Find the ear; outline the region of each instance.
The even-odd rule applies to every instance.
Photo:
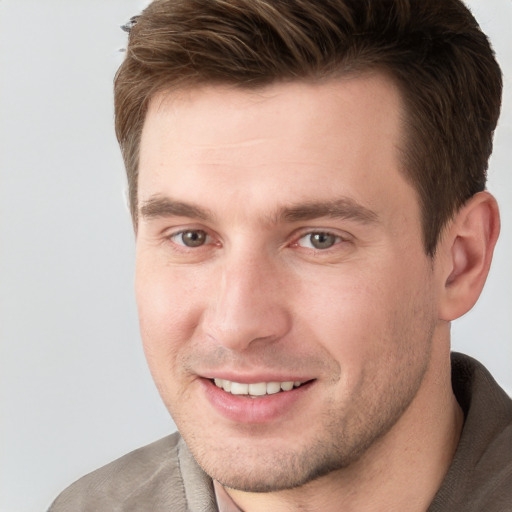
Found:
[[[442,281],[443,288],[440,303],[440,318],[447,321],[453,320],[461,316],[471,309],[476,302],[484,286],[489,270],[495,245],[500,231],[500,220],[498,207],[495,198],[489,193],[485,191],[476,194],[458,211],[441,242],[442,257],[444,261]]]

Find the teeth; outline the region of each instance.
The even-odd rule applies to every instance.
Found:
[[[256,383],[254,384],[249,384],[248,389],[248,394],[252,395],[253,396],[262,396],[266,394],[267,392],[267,387],[265,383]]]
[[[248,394],[249,386],[248,384],[239,383],[235,382],[231,382],[230,390],[231,394],[238,395],[246,395]]]
[[[246,384],[215,378],[214,382],[217,387],[221,388],[225,391],[235,395],[263,396],[267,394],[275,394],[281,391],[289,391],[299,386],[304,383],[300,381],[270,382],[264,383],[266,382]]]
[[[281,386],[279,382],[269,382],[271,383],[267,383],[267,394],[273,394],[277,393],[281,391]]]

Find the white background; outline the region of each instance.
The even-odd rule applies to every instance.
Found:
[[[153,386],[140,346],[133,292],[133,236],[124,197],[124,172],[113,132],[112,80],[127,39],[119,27],[147,3],[142,0],[0,0],[0,512],[28,512],[45,510],[58,492],[76,478],[132,449],[175,430]],[[504,112],[496,137],[496,149],[491,164],[489,187],[501,204],[503,229],[490,278],[479,303],[471,313],[453,325],[453,347],[474,356],[486,364],[503,386],[512,391],[512,181],[511,177],[512,147],[512,0],[474,0],[469,2],[482,26],[490,36],[505,74]]]

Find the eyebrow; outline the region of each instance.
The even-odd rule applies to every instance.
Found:
[[[270,217],[272,223],[283,221],[291,223],[325,217],[334,219],[353,220],[363,224],[377,223],[379,219],[377,213],[350,198],[346,197],[333,200],[313,202],[307,202],[278,208],[276,213]],[[169,217],[187,217],[210,222],[214,217],[213,213],[209,210],[196,205],[161,196],[154,196],[144,202],[140,208],[140,216],[148,220]]]
[[[198,206],[164,197],[160,196],[155,196],[144,202],[140,208],[140,216],[148,220],[152,219],[168,217],[185,217],[196,218],[203,221],[209,220],[213,218],[213,214],[208,210]]]
[[[294,206],[284,208],[278,215],[284,220],[291,222],[301,221],[324,217],[336,219],[353,220],[365,224],[369,224],[378,222],[379,218],[376,212],[358,203],[350,198],[342,198],[338,199],[323,202],[308,202]]]

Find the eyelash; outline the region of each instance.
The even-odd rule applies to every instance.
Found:
[[[291,245],[296,246],[311,250],[322,252],[326,252],[333,247],[346,240],[339,235],[328,231],[317,230],[304,233]],[[314,247],[312,241],[312,237],[321,235],[327,237],[334,237],[333,244],[328,247],[322,248],[318,247]],[[308,238],[309,236],[309,241],[310,247],[305,247],[300,244],[300,241]]]
[[[344,242],[350,242],[349,237],[339,235],[328,230],[314,229],[316,230],[305,231],[301,232],[299,236],[294,237],[294,241],[289,246],[317,252],[318,253],[327,253],[334,247]],[[197,228],[197,229],[189,228],[191,229],[183,229],[169,234],[165,237],[174,245],[177,250],[185,251],[192,250],[199,250],[209,245],[211,245],[213,238],[206,230]],[[197,235],[204,234],[204,242],[195,246],[185,244],[183,240],[183,236],[188,233]],[[314,235],[334,238],[331,245],[327,247],[314,247],[311,239]],[[300,241],[307,238],[309,236],[309,247],[302,246]],[[220,245],[219,242],[213,245]],[[181,236],[181,241],[178,240]]]
[[[172,233],[167,237],[170,241],[178,246],[188,249],[192,249],[196,248],[203,247],[208,244],[208,240],[212,238],[205,230],[201,229],[186,229],[176,232]],[[202,233],[205,235],[205,242],[199,245],[195,246],[186,245],[185,243],[179,243],[176,239],[181,236],[183,241],[183,235],[189,233],[193,233],[197,234]]]

